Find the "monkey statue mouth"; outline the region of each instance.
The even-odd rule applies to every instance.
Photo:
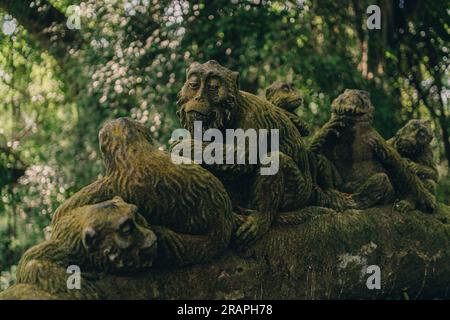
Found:
[[[301,97],[297,97],[295,98],[294,98],[288,101],[289,104],[294,105],[300,105],[302,103],[302,99]]]
[[[202,122],[202,125],[207,126],[212,120],[210,114],[206,114],[202,112],[194,110],[192,110],[188,112],[187,111],[186,116],[187,121],[191,126],[195,123],[194,122],[198,121]]]

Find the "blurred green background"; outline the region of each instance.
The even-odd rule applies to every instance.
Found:
[[[212,58],[234,70],[240,71],[242,89],[260,95],[264,95],[264,88],[276,80],[292,81],[304,96],[304,105],[296,111],[316,129],[327,120],[330,101],[346,88],[358,88],[370,91],[376,109],[375,126],[385,138],[391,137],[408,119],[419,117],[432,120],[436,136],[433,145],[440,172],[439,199],[449,204],[450,186],[448,163],[450,157],[449,0],[340,1],[326,0],[311,1],[216,0],[212,1],[138,0],[75,1],[57,0],[0,0],[0,181],[0,291],[14,282],[14,267],[24,250],[45,238],[47,226],[56,207],[66,198],[101,175],[103,170],[98,148],[97,131],[106,119],[121,116],[130,116],[148,125],[164,149],[173,129],[179,127],[175,112],[176,95],[183,83],[187,65],[194,61],[204,62]],[[374,3],[381,8],[381,30],[368,30],[366,8]],[[76,27],[76,10],[69,5],[80,5],[80,28],[69,29],[67,25]]]

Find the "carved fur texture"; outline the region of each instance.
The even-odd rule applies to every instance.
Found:
[[[342,182],[340,190],[351,193],[361,208],[365,208],[384,204],[391,203],[397,198],[403,198],[412,195],[421,199],[417,206],[426,211],[432,211],[436,204],[428,192],[406,162],[395,149],[388,147],[385,141],[372,126],[373,112],[374,108],[371,102],[369,93],[361,90],[348,89],[333,101],[331,108],[331,118],[315,136],[311,145],[313,149],[324,154],[341,174]],[[407,210],[416,208],[415,204]],[[400,210],[406,210],[400,207],[395,207]]]
[[[355,204],[349,196],[340,192],[335,189],[337,184],[339,184],[339,178],[334,166],[330,164],[328,159],[319,153],[315,153],[314,150],[308,150],[308,154],[311,174],[313,181],[313,189],[309,204],[328,208],[332,208],[338,211],[343,211],[347,209],[354,208]],[[286,110],[290,119],[295,125],[302,136],[307,136],[311,133],[308,124],[299,117],[294,110],[302,105],[303,100],[298,90],[296,90],[292,83],[282,82],[275,82],[268,87],[265,92],[266,99],[273,104],[281,108]]]
[[[439,177],[436,164],[433,158],[433,153],[430,145],[434,137],[433,131],[431,127],[431,121],[418,119],[411,120],[394,135],[388,142],[392,146],[396,149],[401,156],[407,159],[411,168],[421,180],[425,186],[432,194],[436,194],[436,186]]]
[[[266,99],[271,103],[276,106],[287,111],[287,114],[291,120],[295,125],[299,131],[302,136],[308,136],[310,133],[310,129],[307,123],[300,118],[294,111],[301,106],[303,102],[303,99],[300,93],[295,88],[292,83],[282,82],[275,82],[266,88],[265,95]]]
[[[311,177],[309,159],[304,142],[299,131],[289,117],[288,112],[252,94],[239,90],[239,74],[224,67],[215,61],[209,61],[203,64],[194,63],[187,69],[187,79],[179,94],[178,112],[182,125],[193,133],[193,121],[202,121],[203,129],[216,128],[225,133],[225,129],[265,129],[269,131],[278,128],[280,139],[280,153],[284,154],[287,162],[292,161],[297,171],[293,174],[291,179],[296,179],[296,188],[291,193],[298,192],[295,196],[297,208],[302,208],[306,206],[311,196],[313,182]],[[259,174],[259,167],[252,165],[225,165],[209,165],[208,169],[215,173],[225,185],[235,205],[251,208],[260,213],[252,215],[248,222],[243,224],[237,232],[238,241],[245,243],[251,239],[257,239],[268,230],[282,201],[279,189],[287,189],[282,187],[276,188],[284,178],[275,176],[263,177]],[[284,165],[280,163],[282,167],[293,167],[289,164]],[[254,190],[264,190],[261,194]]]
[[[56,222],[70,210],[81,205],[99,202],[104,198],[118,195],[130,203],[135,204],[158,236],[158,256],[154,265],[172,267],[203,262],[207,261],[221,252],[228,246],[235,221],[231,209],[231,202],[221,182],[209,172],[196,164],[174,164],[169,154],[154,147],[151,141],[149,129],[137,122],[127,118],[120,118],[106,123],[99,133],[100,147],[106,165],[106,176],[81,190],[65,202],[57,211],[54,218]]]

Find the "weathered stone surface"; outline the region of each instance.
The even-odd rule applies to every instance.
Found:
[[[408,205],[402,204],[395,207],[398,211],[406,211],[416,209],[431,213],[436,207],[436,196],[430,193],[416,174],[407,160],[402,157],[396,149],[388,145],[372,125],[374,107],[371,101],[369,92],[356,89],[346,89],[343,93],[333,100],[331,107],[331,118],[314,136],[309,149],[316,153],[322,153],[329,161],[328,165],[335,167],[340,174],[342,180],[338,184],[338,190],[351,194],[353,198],[361,209],[393,203],[396,199],[403,200],[407,199]]]
[[[203,130],[216,129],[226,136],[226,130],[247,130],[251,129],[256,131],[277,129],[279,134],[275,148],[279,156],[280,170],[270,175],[259,174],[263,167],[260,159],[252,166],[246,154],[245,165],[230,164],[226,157],[219,163],[210,164],[203,162],[203,166],[217,176],[224,185],[234,206],[253,209],[253,213],[245,217],[235,233],[236,241],[243,247],[251,244],[262,236],[271,226],[279,212],[295,212],[309,206],[327,207],[339,211],[354,207],[354,203],[336,190],[325,190],[334,192],[326,193],[316,184],[315,161],[311,161],[311,156],[302,137],[304,133],[292,113],[250,93],[239,90],[239,73],[228,69],[213,59],[202,64],[195,62],[191,64],[187,70],[185,83],[179,92],[178,109],[177,113],[184,128],[190,131],[192,138],[196,136],[194,126],[197,121],[201,121]],[[272,157],[276,153],[258,149],[258,152],[268,152],[267,156]],[[266,140],[268,145],[275,145],[271,138]],[[263,138],[255,138],[259,146]],[[190,156],[182,155],[189,158],[196,153],[194,149]]]
[[[116,119],[105,124],[99,135],[100,145],[106,168],[106,176],[85,187],[69,199],[54,213],[52,238],[33,247],[22,256],[17,273],[18,284],[0,294],[0,299],[317,299],[380,298],[387,299],[448,298],[450,289],[450,207],[436,203],[432,190],[426,187],[414,166],[371,127],[373,108],[367,92],[348,89],[333,102],[331,119],[316,135],[308,149],[286,111],[256,97],[238,90],[238,75],[212,60],[202,65],[195,63],[188,69],[187,80],[181,92],[179,102],[181,121],[187,129],[194,120],[212,120],[206,127],[257,129],[281,128],[280,171],[273,176],[258,175],[259,166],[220,165],[208,167],[211,172],[195,164],[174,164],[169,155],[153,146],[150,131],[143,125],[126,118]],[[319,185],[313,185],[325,175],[324,194],[337,194],[350,204],[339,210],[307,205],[318,204]],[[68,288],[66,268],[70,265],[81,267],[81,290]],[[369,266],[381,269],[381,288],[370,290],[366,283],[372,275]],[[139,246],[143,237],[131,237],[138,224],[152,237],[151,246]],[[370,205],[359,205],[360,210],[344,210],[354,207],[355,194],[367,195]],[[341,172],[349,188],[339,189],[353,194],[345,194],[333,189],[340,184],[335,171]],[[408,210],[398,210],[398,203],[392,204],[395,198],[412,202]],[[110,211],[121,206],[128,208],[124,217],[115,215]],[[111,251],[111,244],[119,248],[120,257]],[[142,214],[138,221],[131,217],[137,211]],[[152,248],[149,255],[142,248]],[[217,177],[230,186],[224,187]],[[115,205],[98,204],[104,201]],[[427,214],[414,208],[434,213]],[[361,187],[369,193],[360,193]]]
[[[62,204],[53,215],[52,225],[56,224],[61,218],[72,213],[74,209],[107,200],[118,195],[127,202],[136,206],[158,237],[158,260],[154,262],[159,265],[180,266],[207,261],[227,248],[231,237],[236,217],[232,212],[231,202],[225,189],[218,179],[208,171],[196,164],[175,163],[170,154],[155,147],[152,142],[150,129],[136,121],[126,118],[118,118],[105,123],[99,134],[100,147],[106,168],[106,175],[80,190]]]
[[[108,276],[101,277],[95,284],[104,291],[107,299],[327,299],[391,299],[450,298],[450,207],[440,204],[437,213],[429,215],[416,211],[408,213],[398,213],[387,206],[363,211],[318,216],[303,225],[275,227],[251,248],[244,252],[238,253],[230,249],[221,257],[208,264],[170,270],[149,270],[143,274],[126,277]],[[34,291],[21,285],[17,285],[0,294],[2,299],[33,298],[49,298],[48,294]],[[365,282],[370,275],[365,273],[368,265],[378,265],[381,269],[381,290],[369,290]]]

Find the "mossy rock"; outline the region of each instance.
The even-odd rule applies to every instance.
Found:
[[[450,298],[450,207],[440,204],[436,213],[427,215],[421,212],[400,213],[392,211],[390,206],[369,209],[362,212],[347,212],[339,214],[317,216],[305,224],[288,227],[275,227],[251,248],[243,252],[228,251],[219,258],[207,264],[172,270],[151,270],[144,274],[122,277],[104,275],[95,282],[108,299],[405,299]],[[36,298],[28,289],[23,291],[23,285],[16,285],[2,293],[0,297],[5,299]],[[381,289],[368,289],[366,283],[371,274],[366,273],[368,265],[378,265],[381,270]],[[49,296],[42,294],[44,299]]]

